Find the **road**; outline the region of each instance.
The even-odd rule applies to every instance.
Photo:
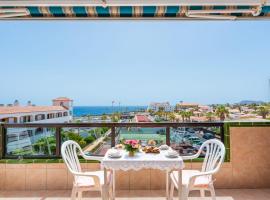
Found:
[[[106,137],[108,137],[111,133],[111,129],[109,129],[104,135],[85,147],[83,149],[84,152],[90,152],[97,147],[100,143],[104,141]]]

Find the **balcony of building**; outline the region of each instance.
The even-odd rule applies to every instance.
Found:
[[[179,149],[171,137],[175,134],[181,134],[181,131],[176,131],[185,128],[191,132],[201,130],[215,130],[218,134],[214,136],[223,141],[226,147],[226,157],[221,169],[215,176],[215,186],[217,195],[217,199],[235,200],[250,199],[262,200],[270,198],[270,162],[268,158],[270,154],[270,123],[266,122],[226,122],[224,123],[116,123],[62,124],[2,124],[1,129],[1,155],[2,157],[0,167],[0,197],[6,199],[69,199],[73,180],[72,176],[67,169],[61,158],[59,148],[64,139],[63,133],[68,130],[77,130],[77,134],[97,128],[107,127],[102,136],[107,138],[98,140],[101,144],[97,145],[94,140],[89,144],[96,144],[95,148],[91,148],[87,145],[84,145],[84,150],[91,154],[98,152],[100,156],[109,148],[118,143],[119,139],[123,137],[119,131],[122,128],[123,135],[127,134],[125,128],[131,129],[132,126],[136,130],[143,128],[158,131],[152,128],[162,128],[158,135],[162,135],[161,140],[170,145],[178,150],[180,154],[191,154],[192,150]],[[165,199],[165,188],[166,178],[164,171],[152,169],[146,169],[138,171],[118,171],[116,174],[116,199]],[[81,164],[84,171],[91,171],[100,169],[100,163],[92,161],[86,161],[82,159]],[[195,160],[185,161],[185,169],[200,169],[202,164],[202,158]],[[83,196],[87,199],[100,199],[99,193],[87,193]],[[198,196],[200,194],[192,191],[190,199],[205,199]],[[15,135],[19,136],[14,140],[8,134]],[[46,142],[45,147],[42,143],[42,139]],[[141,131],[140,134],[148,134]]]

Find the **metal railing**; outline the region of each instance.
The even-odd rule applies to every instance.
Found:
[[[12,124],[0,124],[1,141],[0,146],[1,155],[0,155],[2,159],[7,158],[16,158],[20,157],[27,158],[61,158],[61,130],[64,128],[93,128],[106,127],[111,129],[110,137],[111,139],[111,147],[114,147],[116,144],[116,139],[117,131],[121,128],[164,128],[165,132],[166,144],[170,146],[171,144],[170,138],[171,134],[171,128],[175,129],[180,127],[191,128],[207,128],[214,127],[219,128],[219,134],[215,136],[220,139],[224,143],[224,122],[191,122],[181,123],[167,122],[165,123],[34,123]],[[53,155],[9,155],[7,153],[7,139],[8,129],[15,129],[17,128],[48,128],[55,129],[54,140],[55,138],[55,154]]]

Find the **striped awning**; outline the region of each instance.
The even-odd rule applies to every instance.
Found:
[[[241,0],[234,1],[232,0],[209,1],[191,0],[175,0],[169,1],[162,0],[154,1],[132,0],[106,0],[95,1],[87,0],[75,0],[71,1],[67,0],[60,0],[56,1],[52,0],[0,0],[0,19],[259,19],[270,18],[270,1],[252,0],[247,1]]]

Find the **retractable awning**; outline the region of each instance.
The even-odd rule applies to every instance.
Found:
[[[239,19],[270,19],[270,0],[0,0],[0,19],[226,19],[230,20]]]

